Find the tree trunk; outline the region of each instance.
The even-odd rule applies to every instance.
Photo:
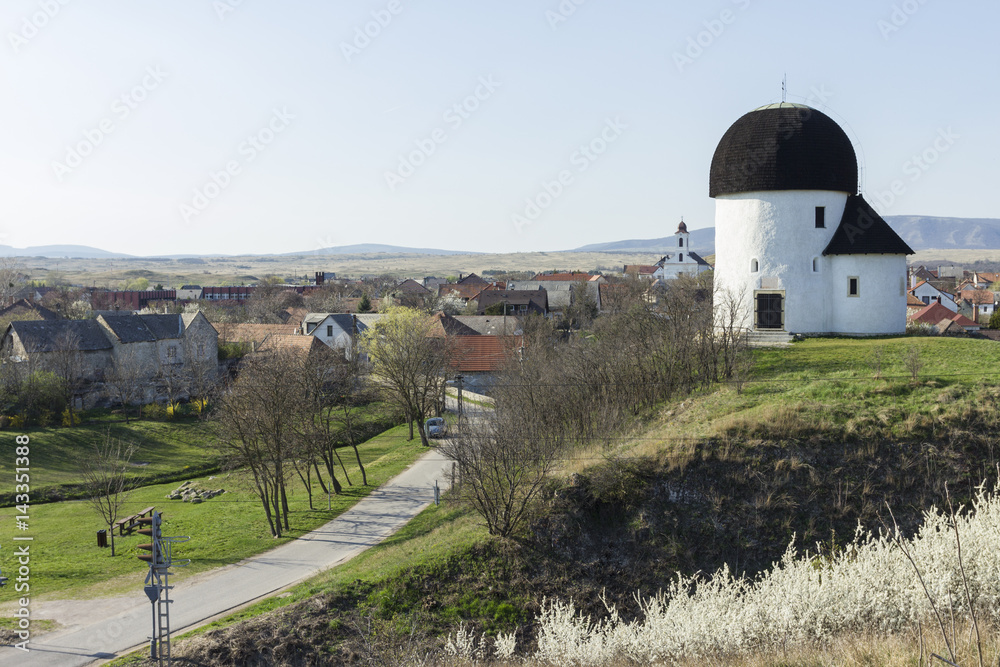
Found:
[[[308,462],[306,468],[306,473],[305,477],[297,464],[295,467],[296,472],[306,488],[310,510],[314,510],[313,503],[311,485],[311,472]]]
[[[425,424],[421,419],[417,421],[418,430],[421,442],[423,446],[428,447],[430,446],[426,433]]]
[[[283,517],[284,527],[286,531],[290,530],[288,520],[289,511],[286,493],[285,485],[283,480],[280,487],[282,505],[283,513]]]
[[[113,522],[109,527],[109,533],[111,541],[111,556],[114,557],[115,555],[115,544],[114,535]]]
[[[407,414],[407,420],[409,431],[408,441],[412,441],[414,438],[414,421],[411,415]]]
[[[317,474],[317,479],[319,483],[324,494],[328,494],[329,492],[327,487],[322,478],[320,471],[318,467],[318,462],[314,459],[312,463],[315,470]]]
[[[352,447],[355,453],[357,462],[359,466],[362,476],[363,486],[368,486],[365,468],[361,460],[360,454],[357,445],[352,443]]]

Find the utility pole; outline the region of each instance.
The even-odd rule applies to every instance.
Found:
[[[151,543],[137,545],[138,549],[151,552],[147,554],[140,554],[138,558],[149,563],[149,571],[145,580],[144,591],[152,605],[152,634],[150,638],[150,658],[157,660],[160,667],[171,665],[169,607],[169,591],[172,587],[168,583],[170,565],[186,566],[191,560],[174,561],[171,556],[171,544],[189,541],[190,537],[164,537],[161,532],[162,514],[154,511],[152,516],[138,519],[139,523],[149,527],[141,528],[137,533],[151,537]]]
[[[455,381],[457,385],[458,397],[458,420],[459,430],[461,430],[463,411],[463,398],[464,376],[459,374],[455,376]]]

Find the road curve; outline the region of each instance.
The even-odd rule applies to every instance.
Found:
[[[332,521],[294,541],[238,563],[179,583],[171,591],[171,628],[174,635],[190,627],[340,564],[388,537],[433,502],[435,479],[444,491],[449,480],[442,457],[436,450],[431,450],[404,471]],[[0,647],[0,666],[35,667],[76,667],[112,658],[147,642],[152,626],[150,605],[141,591],[142,583],[137,574],[135,599],[100,599],[88,601],[83,614],[79,614],[63,629],[31,639],[28,653],[9,646]]]

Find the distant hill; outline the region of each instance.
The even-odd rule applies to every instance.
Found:
[[[980,218],[963,218],[916,216],[885,216],[886,221],[916,251],[930,249],[1000,249],[1000,219]]]
[[[368,243],[331,247],[308,251],[281,253],[281,256],[300,255],[344,255],[378,253],[433,255],[453,255],[482,254],[466,251],[460,251],[437,249],[407,247]]]
[[[88,246],[76,245],[56,245],[34,246],[23,248],[15,248],[11,246],[0,245],[0,256],[7,257],[34,257],[57,258],[125,258],[134,256],[120,253],[115,253]]]
[[[918,216],[886,216],[884,220],[916,251],[931,249],[1000,249],[1000,219],[982,218],[965,218]],[[661,238],[640,240],[627,240],[587,245],[570,252],[646,252],[653,253],[674,251],[675,236]],[[714,253],[715,239],[714,227],[692,230],[690,238],[691,250],[703,256]]]
[[[567,252],[648,252],[653,254],[676,251],[676,237],[672,235],[662,238],[641,240],[637,239],[618,241],[586,245]],[[701,255],[714,253],[715,238],[714,227],[710,227],[690,231],[690,250]]]

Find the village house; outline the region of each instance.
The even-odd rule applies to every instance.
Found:
[[[526,291],[516,290],[489,290],[481,292],[478,299],[477,315],[485,315],[487,310],[496,311],[490,314],[504,314],[522,316],[530,314],[547,315],[549,312],[547,292],[543,289]]]
[[[579,301],[580,296],[577,292],[582,287],[594,302],[599,305],[599,285],[607,282],[603,276],[583,273],[552,273],[548,274],[538,274],[529,280],[519,281],[512,281],[507,284],[507,290],[530,291],[546,290],[548,298],[548,306],[550,311],[561,311],[573,305]]]
[[[959,313],[952,311],[942,304],[934,301],[908,318],[911,323],[930,325],[940,334],[961,334],[978,331],[982,328],[978,323]]]
[[[103,316],[90,320],[62,320],[27,322],[13,322],[7,327],[0,348],[4,361],[25,365],[31,371],[38,369],[72,369],[74,383],[92,386],[81,392],[86,394],[84,405],[93,405],[103,398],[93,388],[117,370],[129,367],[143,385],[144,402],[157,398],[159,379],[166,376],[178,377],[193,372],[213,374],[218,364],[218,334],[201,312],[179,315],[135,315]]]
[[[922,281],[908,291],[927,305],[934,303],[940,303],[953,312],[958,312],[958,305],[953,294],[944,291],[927,281]]]

